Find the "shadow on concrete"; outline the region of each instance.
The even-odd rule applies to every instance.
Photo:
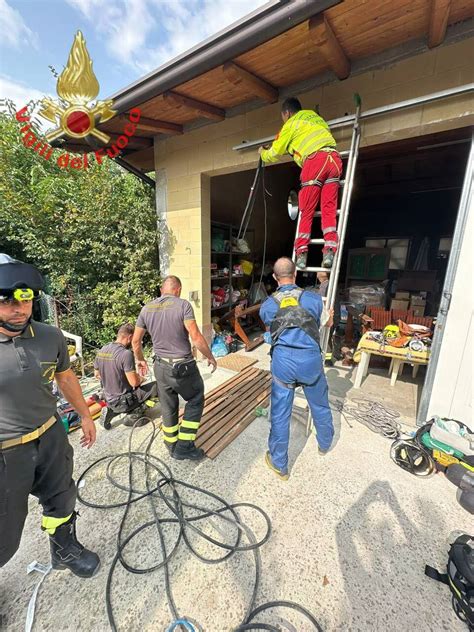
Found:
[[[330,405],[331,403],[331,397],[337,397],[343,403],[347,398],[347,394],[353,386],[352,380],[351,379],[354,371],[354,367],[351,367],[348,371],[344,371],[343,375],[341,376],[343,369],[333,368],[329,369],[326,373],[327,382],[328,382]],[[335,433],[331,450],[334,449],[340,439],[342,423],[342,416],[341,412],[333,407],[332,410],[333,421]]]
[[[443,532],[445,523],[443,515],[432,503],[425,502],[422,496],[418,500],[417,525],[408,517],[388,481],[378,480],[371,484],[365,491],[345,512],[336,527],[336,537],[340,569],[343,576],[349,611],[343,614],[342,629],[361,630],[392,630],[401,629],[394,624],[396,619],[403,620],[403,611],[409,614],[404,629],[415,629],[412,625],[421,612],[414,603],[400,603],[402,594],[411,595],[413,600],[424,604],[424,567],[432,553],[427,535],[434,524],[437,530]],[[442,629],[437,627],[435,607],[431,613],[429,607],[422,605],[425,629]]]

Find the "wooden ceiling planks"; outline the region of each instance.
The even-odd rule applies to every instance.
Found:
[[[432,0],[398,0],[392,3],[385,0],[345,0],[324,13],[349,63],[352,60],[372,55],[411,39],[428,36],[428,32]],[[330,63],[310,34],[308,21],[233,59],[235,63],[276,89],[287,87],[299,81],[303,81],[330,69]],[[224,110],[232,108],[255,98],[253,91],[242,82],[242,88],[226,79],[222,65],[177,87],[177,91],[182,95]],[[199,113],[183,106],[174,106],[163,101],[162,97],[156,97],[141,106],[143,116],[184,125],[198,118]],[[474,0],[451,0],[448,22],[452,23],[474,15]],[[140,130],[143,137],[148,135],[145,130]],[[344,75],[341,69],[339,76]]]
[[[452,24],[473,17],[474,13],[474,4],[473,0],[451,0],[451,6],[448,20],[448,24]]]
[[[237,87],[223,76],[222,65],[199,77],[189,81],[179,86],[179,92],[191,98],[197,98],[218,107],[227,109],[238,105],[242,102],[245,91]]]

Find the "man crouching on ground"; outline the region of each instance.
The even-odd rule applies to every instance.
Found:
[[[146,378],[141,376],[136,372],[134,358],[131,345],[135,327],[130,323],[125,323],[119,328],[116,340],[102,347],[97,354],[94,364],[94,374],[101,382],[107,407],[104,417],[104,426],[115,415],[123,413],[127,415],[124,422],[124,426],[142,426],[150,421],[143,413],[143,405],[149,400],[157,397],[157,386],[155,381],[144,384]]]
[[[313,291],[306,291],[296,286],[296,267],[291,259],[284,257],[277,260],[274,266],[274,277],[278,284],[277,291],[263,303],[260,312],[261,318],[271,333],[272,355],[271,426],[268,451],[265,458],[267,465],[283,480],[288,480],[288,457],[289,429],[295,388],[301,384],[309,405],[316,430],[320,454],[324,455],[330,448],[334,434],[333,421],[328,399],[328,387],[323,368],[319,339],[319,328],[323,305],[321,297]],[[331,326],[332,316],[325,326]]]

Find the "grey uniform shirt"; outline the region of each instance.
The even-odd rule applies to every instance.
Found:
[[[106,401],[112,403],[123,395],[133,390],[125,374],[127,372],[135,371],[133,352],[117,342],[113,342],[102,347],[98,353],[94,362],[94,368],[99,371]]]
[[[52,392],[52,386],[55,373],[64,372],[71,366],[66,341],[61,331],[55,327],[33,320],[23,333],[13,338],[0,333],[0,441],[19,437],[31,432],[45,423],[56,411],[56,399]]]
[[[156,356],[164,358],[188,358],[192,357],[191,345],[189,339],[189,335],[184,325],[185,321],[195,320],[194,309],[188,301],[171,295],[165,295],[145,305],[140,312],[136,325],[148,331],[152,339],[153,349]]]

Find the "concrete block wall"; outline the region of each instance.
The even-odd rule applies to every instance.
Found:
[[[237,116],[155,143],[155,168],[166,172],[167,189],[165,214],[167,226],[174,239],[168,241],[170,246],[168,271],[181,277],[183,282],[183,297],[187,298],[190,291],[199,290],[199,301],[194,305],[198,321],[206,333],[210,333],[210,177],[257,167],[258,154],[255,150],[236,152],[231,148],[246,139],[251,140],[274,135],[281,127],[280,107],[279,103],[242,113]],[[318,103],[321,114],[329,120],[354,111],[353,94],[360,93],[364,110],[474,82],[474,69],[472,63],[473,37],[457,43],[441,47],[379,69],[350,77],[346,81],[330,83],[298,95],[304,108],[314,108]],[[362,128],[362,147],[474,124],[474,101],[471,94],[381,116],[364,122]],[[346,128],[335,133],[340,149],[348,148],[352,129]]]

